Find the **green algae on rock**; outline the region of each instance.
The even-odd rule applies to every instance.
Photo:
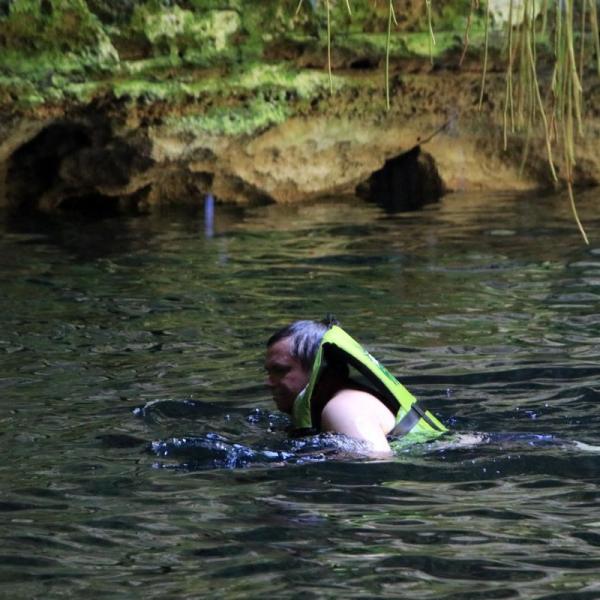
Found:
[[[173,116],[165,118],[165,125],[172,128],[174,132],[199,135],[206,134],[214,134],[230,136],[236,136],[249,135],[265,129],[272,125],[283,123],[290,115],[291,111],[282,103],[274,103],[259,99],[255,99],[246,106],[233,108],[217,107],[199,115],[188,114],[178,117]]]
[[[0,38],[7,50],[17,51],[25,59],[41,55],[54,59],[58,64],[74,62],[82,63],[87,66],[98,67],[114,66],[119,60],[118,54],[99,19],[91,12],[84,0],[47,0],[43,3],[39,0],[17,0],[10,3],[8,15],[0,20]],[[14,67],[18,64],[12,55]],[[67,59],[60,61],[59,56]]]
[[[167,53],[180,56],[185,60],[196,65],[208,66],[225,59],[232,61],[238,56],[235,46],[230,43],[231,36],[239,31],[241,26],[241,19],[237,11],[229,10],[211,10],[207,12],[199,13],[183,9],[178,6],[166,7],[156,3],[135,6],[131,24],[132,30],[146,38],[156,53]]]

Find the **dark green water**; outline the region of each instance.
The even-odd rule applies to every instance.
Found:
[[[0,411],[2,460],[0,464],[0,598],[335,598],[488,599],[504,598],[569,599],[600,598],[600,408],[600,191],[579,195],[580,211],[593,244],[582,245],[563,198],[452,196],[421,213],[394,215],[356,201],[332,201],[302,208],[266,207],[239,213],[217,206],[214,228],[207,228],[202,215],[162,215],[95,222],[3,219],[0,243]],[[321,316],[330,311],[458,434],[444,443],[405,449],[394,460],[373,461],[337,455],[324,441],[293,445],[284,436],[285,419],[272,413],[261,367],[266,336],[292,318]]]

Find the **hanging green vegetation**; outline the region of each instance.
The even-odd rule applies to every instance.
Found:
[[[580,24],[580,30],[576,32],[574,14],[574,0],[557,0],[553,3],[545,2],[541,9],[535,0],[522,0],[522,19],[520,24],[514,25],[514,0],[510,0],[508,28],[508,52],[504,117],[504,139],[507,146],[507,129],[525,131],[525,146],[523,162],[527,159],[527,152],[535,127],[541,126],[545,140],[549,168],[554,182],[559,180],[555,164],[554,149],[560,158],[564,172],[563,178],[566,185],[570,204],[574,219],[586,244],[588,239],[578,215],[574,199],[573,186],[574,182],[573,171],[576,164],[576,141],[584,136],[582,120],[584,57],[587,17],[588,11],[591,32],[596,41],[595,48],[598,57],[597,19],[595,0],[583,0]],[[546,38],[553,50],[554,62],[549,88],[544,97],[538,75],[537,51],[539,38]],[[580,39],[579,68],[576,61],[575,42],[576,34]],[[548,24],[553,28],[553,35],[547,35]]]
[[[503,105],[504,147],[508,148],[509,134],[519,132],[524,135],[523,166],[536,131],[540,129],[544,137],[548,164],[552,180],[558,182],[557,166],[561,166],[573,215],[584,241],[588,243],[587,235],[577,213],[573,191],[574,178],[573,174],[576,163],[576,141],[584,135],[582,117],[583,91],[582,81],[585,74],[586,56],[586,37],[590,37],[598,71],[600,75],[600,42],[597,11],[597,0],[580,0],[580,17],[577,26],[575,20],[575,0],[506,0],[508,7],[508,19],[504,25],[506,62],[505,89]],[[386,110],[390,110],[390,52],[393,28],[397,23],[394,0],[388,0],[384,77]],[[484,100],[489,50],[489,29],[493,18],[490,0],[486,4],[483,16],[484,36],[481,83],[478,106],[482,109]],[[540,44],[551,48],[554,62],[550,81],[541,80],[538,50]],[[327,67],[332,90],[332,0],[324,0],[327,18]],[[472,0],[466,23],[462,54],[458,64],[461,65],[469,48],[471,28],[474,13],[481,10],[479,0]],[[425,17],[428,31],[430,61],[434,61],[433,50],[436,43],[432,11],[432,0],[424,0]],[[350,0],[344,0],[348,14],[353,15]],[[579,61],[576,60],[575,39],[579,39]],[[303,0],[299,0],[297,12],[302,8]]]

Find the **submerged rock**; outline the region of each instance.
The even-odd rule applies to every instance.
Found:
[[[438,201],[445,192],[444,184],[437,170],[434,159],[429,154],[422,152],[420,146],[416,146],[407,152],[387,160],[382,168],[372,173],[366,182],[358,186],[357,193],[362,196],[381,205],[387,210],[394,212],[417,210],[428,204]]]

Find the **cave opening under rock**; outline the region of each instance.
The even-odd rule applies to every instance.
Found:
[[[96,193],[88,193],[64,198],[58,206],[59,210],[63,212],[80,215],[84,217],[88,217],[99,218],[117,216],[123,211],[119,197],[112,197]]]
[[[387,160],[382,168],[372,173],[367,180],[360,184],[356,189],[356,193],[361,197],[378,204],[390,212],[398,212],[418,210],[427,204],[436,202],[448,191],[438,171],[434,158],[429,154],[423,151],[420,146],[416,146],[408,151]]]
[[[6,181],[6,189],[9,205],[14,209],[25,211],[38,209],[43,196],[60,184],[60,167],[64,158],[92,144],[92,137],[89,129],[81,125],[70,122],[63,122],[49,125],[38,134],[15,151],[10,158],[7,170]]]

